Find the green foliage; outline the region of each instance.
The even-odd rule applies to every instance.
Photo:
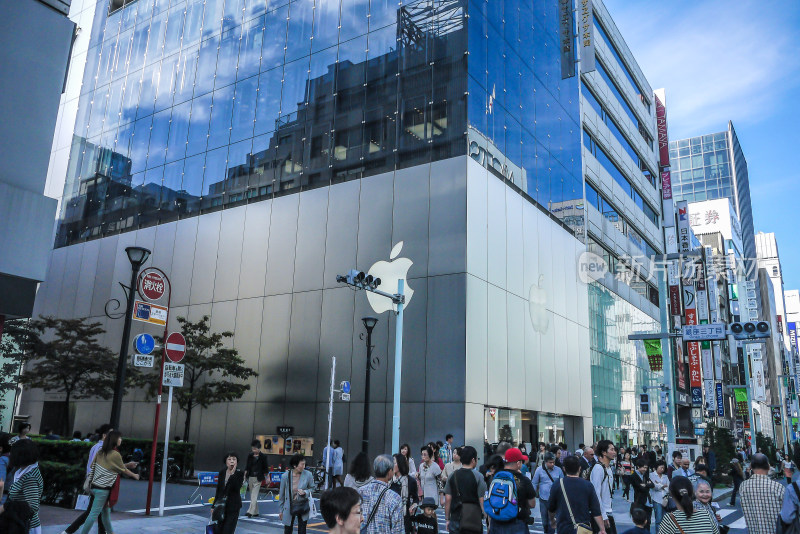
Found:
[[[185,414],[184,436],[189,437],[192,412],[195,407],[206,408],[213,404],[232,401],[241,398],[251,385],[240,382],[259,374],[244,364],[245,360],[239,356],[237,349],[225,348],[223,339],[234,337],[232,332],[211,333],[208,316],[204,316],[200,321],[192,322],[183,317],[177,319],[181,327],[181,331],[186,340],[186,354],[181,363],[185,366],[184,387],[174,389],[173,394],[178,406]],[[155,396],[157,380],[150,380],[149,396]]]
[[[760,432],[757,432],[756,437],[756,450],[761,450],[762,453],[766,454],[772,464],[773,465],[777,465],[776,448],[773,438],[765,436]]]
[[[19,383],[29,388],[38,388],[50,392],[64,393],[65,398],[63,419],[65,427],[58,430],[63,434],[68,434],[69,414],[69,404],[72,399],[96,398],[109,399],[113,394],[115,376],[118,357],[115,353],[100,344],[96,339],[105,333],[100,322],[88,323],[86,319],[65,319],[43,316],[25,323],[20,323],[12,338],[19,351],[11,356],[26,367],[19,377]],[[138,369],[131,367],[126,378],[126,388],[137,385],[141,379]]]
[[[39,450],[40,458],[47,461],[65,464],[85,469],[91,447],[96,443],[88,442],[75,442],[63,440],[49,440],[34,438]],[[194,471],[195,444],[184,442],[171,442],[169,446],[169,456],[175,459],[176,464],[181,466],[183,473],[188,476]],[[149,465],[152,440],[124,437],[119,452],[126,461],[136,448],[142,449],[145,459]],[[163,442],[159,442],[156,449],[157,461],[163,457]]]
[[[706,432],[706,442],[715,453],[717,466],[715,476],[715,478],[720,477],[727,476],[728,466],[731,460],[735,455],[736,450],[733,436],[730,430],[717,427],[714,423],[709,423]]]
[[[80,493],[86,476],[85,468],[65,463],[46,461],[40,461],[39,466],[44,483],[41,503],[46,504],[72,508],[77,497]]]

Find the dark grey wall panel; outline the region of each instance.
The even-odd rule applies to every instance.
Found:
[[[291,310],[292,298],[291,294],[284,294],[264,298],[264,308],[261,332],[260,357],[258,368],[258,401],[263,402],[283,402],[286,388],[286,371],[289,352],[289,338],[291,319]]]
[[[328,223],[325,246],[325,267],[323,283],[323,287],[328,288],[340,286],[336,281],[336,274],[344,274],[350,269],[357,268],[356,261],[358,244],[359,207],[361,180],[348,181],[330,188],[327,219]]]
[[[216,259],[213,299],[215,301],[236,299],[238,294],[244,233],[242,231],[245,225],[246,207],[240,207],[222,211],[219,234],[219,242]]]
[[[271,201],[264,201],[247,205],[246,210],[239,281],[239,298],[247,298],[259,296],[263,296],[265,283],[269,234],[269,227],[271,212]]]
[[[361,179],[361,190],[359,212],[357,263],[354,267],[366,272],[376,261],[389,259],[389,254],[393,246],[392,237],[393,184],[392,179],[393,173],[386,173],[367,178]]]
[[[120,236],[112,236],[101,240],[100,251],[98,255],[98,261],[95,273],[95,282],[92,295],[91,316],[98,316],[103,315],[106,302],[111,298],[112,285],[116,299],[123,296],[117,293],[119,286],[113,279],[113,271],[116,260],[117,241]],[[45,286],[53,285],[59,291],[63,281],[56,277],[60,273],[63,277],[63,262],[60,268],[52,272],[54,277],[47,280]],[[48,302],[53,302],[56,296],[49,293],[45,297]],[[59,257],[60,249],[52,251],[54,260]]]
[[[428,275],[429,236],[430,177],[426,170],[430,168],[426,166],[396,170],[394,177],[394,194],[392,240],[393,246],[399,242],[403,241],[403,246],[400,256],[410,258],[413,262],[408,274],[409,279]],[[383,288],[387,291],[394,292],[398,288]]]
[[[464,311],[466,303],[466,274],[456,274],[432,277],[428,278],[428,286],[427,313],[428,317],[426,363],[426,390],[425,399],[426,403],[447,402],[463,402],[465,393],[465,380],[466,320]],[[441,380],[447,379],[447,387],[442,387]]]
[[[316,400],[317,380],[317,366],[319,358],[319,344],[322,306],[322,290],[293,293],[289,345],[288,366],[285,384],[286,391],[285,395],[286,403],[291,404],[297,402],[312,402]]]
[[[221,238],[221,226],[222,212],[214,212],[198,219],[197,233],[191,282],[190,304],[200,304],[212,302],[216,280],[216,269],[219,245]],[[227,273],[220,273],[220,277],[227,276]]]
[[[329,188],[319,188],[299,194],[299,206],[296,253],[294,276],[294,291],[298,292],[322,288],[325,262],[327,224],[328,198]]]
[[[364,298],[346,287],[323,290],[320,339],[318,366],[317,399],[326,399],[329,393],[329,387],[331,359],[334,355],[337,359],[336,380],[337,387],[342,380],[350,380],[351,372],[351,356],[354,350],[353,339],[353,328],[354,300],[356,296]]]
[[[169,276],[173,285],[172,306],[185,306],[189,304],[189,297],[191,289],[192,274],[194,266],[195,247],[197,237],[198,217],[192,217],[177,222],[173,256],[172,269],[173,276]]]
[[[282,294],[291,292],[294,275],[296,248],[297,226],[297,217],[299,202],[299,195],[290,195],[273,200],[270,229],[265,290],[266,295]]]
[[[428,276],[466,271],[466,158],[451,158],[431,163],[430,196],[429,259]]]

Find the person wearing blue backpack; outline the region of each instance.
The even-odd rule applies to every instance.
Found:
[[[536,495],[531,481],[521,474],[520,470],[523,462],[527,462],[528,458],[517,448],[511,448],[505,453],[504,462],[504,469],[496,472],[489,485],[484,502],[484,510],[489,518],[488,534],[528,534],[528,524],[532,523],[531,516],[531,509],[536,503]]]

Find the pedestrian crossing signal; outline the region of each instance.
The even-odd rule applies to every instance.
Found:
[[[647,393],[641,393],[640,396],[640,406],[641,410],[640,410],[642,414],[650,414],[651,412],[650,399],[650,395]]]

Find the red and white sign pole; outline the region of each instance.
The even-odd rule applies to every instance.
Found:
[[[165,494],[168,470],[168,453],[173,394],[173,386],[169,385],[165,435],[165,441],[163,453],[159,506],[159,516],[163,516],[165,504]],[[184,336],[178,332],[174,332],[165,337],[164,354],[173,363],[179,363],[185,355],[186,347],[186,342]],[[159,385],[159,388],[163,387],[164,362],[162,358],[162,378]]]
[[[171,282],[165,273],[157,268],[152,267],[142,272],[139,278],[140,293],[149,299],[151,295],[157,300],[161,298],[166,291],[167,297],[167,317],[165,322],[164,339],[166,340],[168,333],[168,322],[171,294]],[[150,515],[150,507],[152,495],[154,471],[158,434],[162,392],[162,385],[166,347],[166,342],[162,354],[158,386],[157,401],[154,420],[153,436],[148,474],[148,486],[146,506],[146,515]],[[166,289],[162,284],[159,288],[158,281],[163,278],[166,283]],[[166,466],[162,466],[162,470],[166,471]]]

